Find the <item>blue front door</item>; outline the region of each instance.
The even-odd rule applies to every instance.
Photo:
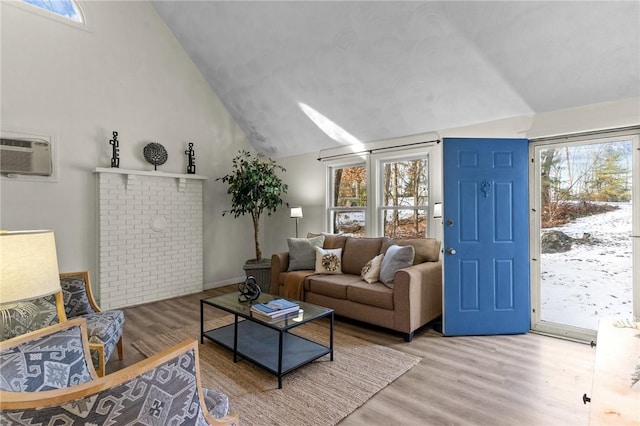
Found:
[[[526,333],[530,327],[529,245],[528,212],[528,139],[485,139],[445,138],[443,142],[444,170],[444,300],[443,331],[445,335],[474,335]]]

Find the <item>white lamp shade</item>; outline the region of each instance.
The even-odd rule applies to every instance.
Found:
[[[13,232],[0,233],[0,305],[33,299],[55,293],[61,289],[60,283],[55,240],[53,231],[19,231]]]
[[[301,218],[303,217],[302,208],[300,207],[291,207],[290,217],[293,218]]]

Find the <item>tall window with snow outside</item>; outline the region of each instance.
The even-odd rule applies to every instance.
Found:
[[[360,165],[355,165],[336,167],[331,167],[331,202],[329,207],[330,223],[329,231],[333,233],[342,233],[357,236],[365,236],[366,211],[367,205],[367,173],[366,166],[362,164]]]

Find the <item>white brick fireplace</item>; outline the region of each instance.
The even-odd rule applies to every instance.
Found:
[[[203,181],[208,178],[202,176],[126,170],[114,168],[96,168],[98,188],[98,245],[98,284],[101,308],[109,309],[144,303],[197,292],[203,290]]]

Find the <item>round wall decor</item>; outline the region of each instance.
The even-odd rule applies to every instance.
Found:
[[[143,150],[143,154],[145,159],[150,163],[154,165],[154,170],[157,170],[157,166],[163,164],[167,161],[168,157],[167,151],[162,145],[158,143],[153,142],[146,145]]]

